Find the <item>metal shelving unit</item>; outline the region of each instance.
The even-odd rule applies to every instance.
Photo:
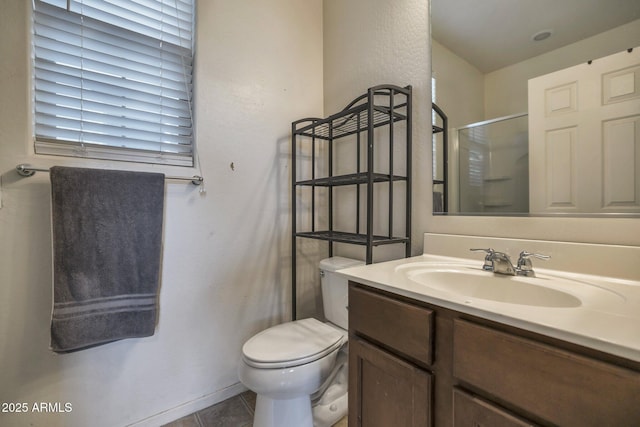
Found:
[[[442,161],[442,179],[437,179],[434,175],[433,179],[434,203],[434,208],[436,203],[436,186],[441,185],[442,191],[441,190],[442,210],[439,212],[448,212],[448,185],[447,181],[448,173],[448,119],[443,110],[434,103],[432,103],[432,109],[435,113],[437,122],[432,124],[432,130],[434,137],[434,156],[437,149],[435,138],[435,135],[442,134],[441,146],[442,148],[442,153],[441,157]]]
[[[292,123],[292,317],[296,319],[296,262],[297,242],[300,237],[327,241],[329,256],[333,255],[333,243],[345,243],[365,246],[367,264],[373,263],[373,248],[380,245],[405,244],[405,256],[410,256],[411,246],[411,176],[412,92],[411,86],[380,85],[368,89],[366,93],[356,98],[341,111],[326,118],[305,118]],[[334,229],[334,188],[343,186],[356,186],[356,209],[355,220],[351,231]],[[388,189],[388,233],[374,233],[374,186],[386,183]],[[334,175],[334,150],[341,141],[349,141],[355,145],[355,159],[354,170],[347,174]],[[297,230],[297,206],[298,190],[302,187],[310,188],[310,229]],[[399,183],[403,183],[405,212],[404,231],[401,235],[394,235],[394,187]],[[326,227],[318,229],[316,212],[318,208],[316,201],[319,187],[327,191],[327,202],[320,207],[326,210]],[[298,179],[298,151],[305,147],[310,156],[310,177]],[[382,173],[374,171],[374,164],[380,165],[377,148],[384,143],[388,146],[388,169]],[[406,164],[403,176],[394,172],[394,153],[401,143]],[[320,162],[325,169],[321,177],[318,171]],[[366,196],[360,196],[363,188],[366,192]],[[359,220],[364,212],[365,221]]]

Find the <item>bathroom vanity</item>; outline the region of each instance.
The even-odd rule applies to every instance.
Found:
[[[555,286],[548,270],[526,285],[540,286],[576,297],[574,301],[552,293],[536,301],[537,292],[531,293],[531,305],[501,289],[499,297],[452,286],[452,290],[419,282],[423,276],[439,282],[444,277],[473,281],[475,276],[493,279],[493,273],[481,270],[482,261],[473,261],[425,255],[408,259],[343,270],[350,280],[349,297],[350,366],[349,377],[349,425],[369,427],[394,425],[399,426],[640,426],[640,327],[638,321],[640,282],[620,279],[598,282],[595,276],[572,276],[565,289],[560,278]],[[519,279],[498,277],[498,286],[505,284],[519,290]],[[488,281],[482,283],[483,288],[494,286]]]

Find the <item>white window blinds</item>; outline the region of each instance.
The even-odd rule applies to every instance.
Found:
[[[35,0],[34,8],[35,153],[193,166],[193,140],[191,107],[193,50],[192,45],[194,0]]]

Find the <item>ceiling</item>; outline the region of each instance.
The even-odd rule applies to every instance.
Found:
[[[485,73],[490,72],[561,47],[619,26],[640,19],[640,0],[431,0],[432,38]],[[537,42],[532,41],[532,36],[543,30],[551,30],[553,35],[545,40]]]

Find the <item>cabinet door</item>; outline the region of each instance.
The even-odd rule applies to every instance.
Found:
[[[453,414],[454,418],[453,427],[536,427],[532,423],[525,421],[485,401],[456,389],[453,392],[454,409]]]
[[[420,427],[431,426],[432,388],[432,378],[430,374],[384,350],[351,335],[349,345],[349,427],[376,427]]]
[[[518,336],[461,320],[455,320],[454,325],[454,376],[462,382],[510,404],[551,424],[564,427],[633,427],[640,426],[640,373]]]

